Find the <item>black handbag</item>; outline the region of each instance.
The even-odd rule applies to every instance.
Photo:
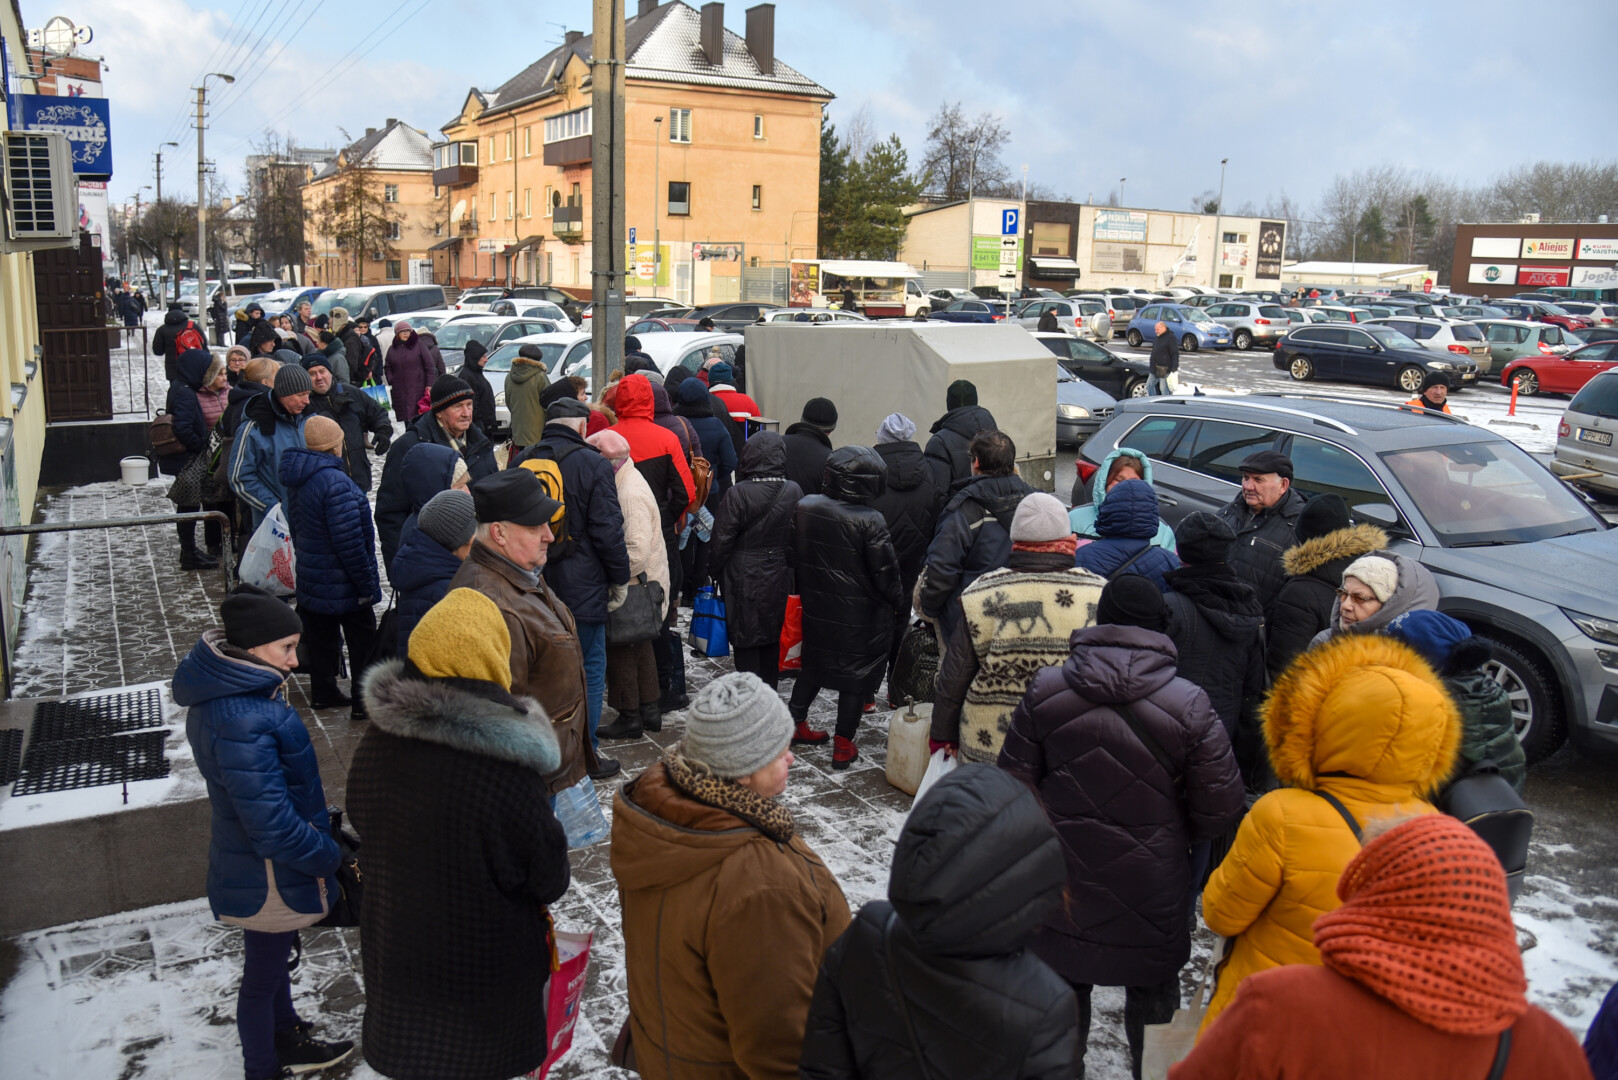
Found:
[[[1506,874],[1510,896],[1514,902],[1522,887],[1534,819],[1533,814],[1493,761],[1484,758],[1443,789],[1435,801],[1437,808],[1467,825],[1494,850]]]
[[[930,624],[918,621],[906,628],[901,637],[892,675],[889,680],[888,699],[891,706],[897,709],[904,701],[931,702],[935,700],[935,684],[940,662],[940,652],[936,635]]]
[[[612,645],[631,645],[654,640],[661,633],[663,622],[661,611],[664,598],[663,586],[658,582],[650,581],[643,571],[627,587],[626,599],[619,607],[608,612],[606,631],[607,644]]]
[[[210,430],[209,438],[203,450],[194,456],[177,474],[167,493],[168,499],[177,506],[194,506],[213,501],[207,498],[207,488],[214,460],[222,445],[223,435],[217,425]]]
[[[355,835],[342,827],[343,811],[336,806],[327,806],[331,832],[342,854],[335,874],[336,894],[328,897],[328,913],[315,925],[331,927],[354,927],[359,925],[363,895],[363,875],[358,856],[360,841]]]

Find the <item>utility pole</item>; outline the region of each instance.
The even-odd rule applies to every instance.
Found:
[[[623,0],[594,0],[591,57],[592,93],[592,294],[596,315],[592,319],[592,389],[599,394],[604,389],[608,372],[622,366],[624,327],[625,206],[624,202],[625,36]]]
[[[1119,181],[1118,197],[1119,199],[1119,206],[1122,207],[1127,205],[1124,198],[1124,187],[1127,177],[1121,177]]]
[[[1222,210],[1223,196],[1228,158],[1221,159],[1221,179],[1218,200],[1216,204],[1216,220],[1214,234],[1214,251],[1213,268],[1209,287],[1218,290],[1219,267],[1222,262],[1222,250],[1223,246],[1222,231]]]
[[[652,296],[659,297],[657,281],[662,266],[660,240],[661,193],[660,184],[660,152],[662,115],[657,115],[654,119],[654,173],[653,204],[654,244],[654,268]]]
[[[163,142],[155,153],[155,177],[156,181],[155,196],[155,205],[161,214],[162,199],[161,188],[163,147],[168,146],[178,147],[178,142]],[[161,279],[159,280],[158,302],[160,309],[166,311],[167,282]],[[178,285],[176,279],[176,290]]]
[[[973,190],[975,182],[975,167],[976,157],[982,136],[974,142],[969,159],[969,168],[966,223],[967,245],[966,274],[966,288],[970,292],[975,286],[974,251],[975,204],[973,198]]]
[[[234,76],[222,73],[210,73],[205,75],[196,89],[197,181],[197,291],[198,323],[205,327],[207,323],[207,306],[209,302],[206,286],[207,259],[206,228],[208,203],[206,189],[206,161],[204,152],[205,106],[206,83],[208,79],[217,77],[228,83],[234,83]],[[221,282],[226,275],[222,273]]]

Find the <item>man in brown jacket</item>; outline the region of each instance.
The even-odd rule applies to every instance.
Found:
[[[572,614],[540,576],[553,535],[548,524],[559,508],[533,472],[523,469],[504,470],[474,483],[472,490],[478,526],[469,554],[450,583],[450,589],[466,587],[488,596],[500,610],[511,637],[512,694],[536,698],[551,718],[562,757],[560,769],[546,778],[553,795],[598,772],[598,765],[586,736],[585,677],[583,659]]]

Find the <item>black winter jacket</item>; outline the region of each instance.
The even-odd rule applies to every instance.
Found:
[[[995,419],[987,409],[977,405],[958,407],[947,412],[930,429],[932,436],[924,450],[929,466],[933,469],[937,485],[941,490],[948,491],[972,475],[972,460],[968,449],[972,437],[981,431],[998,428]]]
[[[709,496],[704,506],[716,514],[724,495],[734,483],[734,475],[738,465],[738,453],[726,423],[713,416],[709,402],[711,395],[704,393],[699,401],[692,403],[682,401],[674,406],[674,415],[686,420],[697,436],[701,454],[712,466],[712,479]]]
[[[1267,612],[1267,666],[1272,677],[1277,676],[1308,647],[1315,634],[1330,627],[1335,608],[1335,591],[1341,586],[1343,571],[1359,557],[1387,547],[1390,540],[1382,529],[1365,523],[1334,531],[1288,548],[1282,556],[1282,571],[1288,576]]]
[[[1176,676],[1176,649],[1166,635],[1135,627],[1102,624],[1072,633],[1073,654],[1062,668],[1041,668],[1014,714],[998,764],[1034,787],[1063,842],[1068,868],[1068,897],[1034,941],[1034,951],[1070,982],[1115,986],[1147,985],[1172,979],[1190,956],[1188,913],[1193,899],[1188,852],[1191,843],[1215,838],[1239,820],[1245,793],[1228,738],[1203,690]],[[1176,795],[1174,781],[1113,705],[1131,703],[1135,715],[1184,779],[1184,796]]]
[[[171,382],[178,377],[178,362],[181,352],[176,345],[176,338],[190,320],[182,308],[174,307],[166,312],[163,324],[152,336],[150,349],[153,355],[161,355],[165,357],[165,378]]]
[[[1155,337],[1152,344],[1148,361],[1151,374],[1162,377],[1177,371],[1179,366],[1179,343],[1173,332],[1170,331]]]
[[[889,882],[889,900],[868,903],[825,955],[810,1007],[799,1074],[803,1080],[1064,1080],[1073,1075],[1076,1004],[1071,987],[1025,946],[1059,901],[1065,875],[1060,843],[1028,788],[991,765],[967,764],[941,782],[917,805],[900,837]],[[906,1013],[913,1022],[923,1061],[915,1060]]]
[[[805,495],[821,494],[825,462],[833,448],[827,434],[815,425],[800,421],[789,426],[784,433],[786,468],[786,477],[799,485]]]
[[[259,383],[240,381],[230,389],[225,410],[220,419],[222,433],[233,438],[244,421],[246,405],[254,398],[270,392],[270,387]]]
[[[623,516],[612,465],[571,427],[555,423],[544,426],[541,440],[522,458],[558,458],[568,512],[567,533],[574,546],[564,557],[548,559],[543,571],[546,581],[579,622],[606,623],[609,585],[625,585],[631,580]]]
[[[792,556],[803,607],[803,675],[825,689],[873,694],[884,674],[894,627],[894,614],[902,599],[897,559],[882,516],[867,504],[885,489],[882,460],[868,448],[849,446],[835,451],[826,462],[827,493],[804,498],[797,505]]]
[[[486,433],[492,433],[498,431],[498,422],[494,391],[482,368],[475,363],[467,362],[455,373],[472,389],[474,406],[473,423],[477,428]]]
[[[419,505],[413,506],[406,490],[401,468],[407,454],[417,445],[430,443],[454,450],[448,435],[429,411],[420,416],[393,442],[385,460],[376,498],[376,517],[385,562],[390,564],[405,517],[419,509]],[[474,422],[464,435],[465,449],[463,454],[473,483],[498,471],[493,444]]]
[[[1033,489],[1016,475],[1001,477],[978,477],[957,488],[940,515],[936,532],[924,558],[925,582],[920,594],[920,613],[941,623],[947,639],[952,629],[952,602],[983,573],[1006,565],[1011,549],[1009,527],[1017,506]]]
[[[797,485],[784,478],[783,438],[777,432],[759,432],[744,445],[736,484],[726,493],[718,508],[709,546],[709,571],[719,582],[726,604],[727,631],[732,645],[747,648],[779,642],[792,578],[787,561],[796,509],[803,495]]]
[[[1264,661],[1263,614],[1253,590],[1228,564],[1183,566],[1165,575],[1171,591],[1164,596],[1169,614],[1168,634],[1179,653],[1178,676],[1204,689],[1233,746],[1245,781],[1251,786],[1265,752],[1258,710],[1268,686]]]
[[[937,484],[935,474],[928,466],[920,446],[912,441],[881,443],[873,448],[886,465],[886,487],[883,495],[870,504],[882,513],[894,544],[904,586],[905,603],[908,603],[935,532],[945,493]]]
[[[378,404],[359,390],[346,384],[335,382],[326,395],[311,394],[307,412],[311,415],[324,415],[336,421],[343,431],[345,456],[349,474],[364,492],[370,494],[373,478],[372,467],[364,440],[367,432],[375,436],[373,452],[380,456],[386,456],[393,436],[392,419]]]
[[[1239,491],[1233,500],[1216,513],[1238,535],[1228,561],[1254,587],[1262,606],[1268,611],[1287,579],[1281,561],[1284,552],[1295,544],[1295,527],[1306,501],[1303,495],[1294,488],[1290,488],[1274,506],[1256,514],[1252,512]]]

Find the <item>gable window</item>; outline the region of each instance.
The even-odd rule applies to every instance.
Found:
[[[547,144],[592,134],[592,107],[585,108],[547,118],[544,122],[544,142]]]
[[[397,203],[399,200],[399,187],[395,184],[384,184],[384,201],[388,203]]]
[[[764,138],[764,117],[760,114],[755,114],[753,121],[753,135],[755,139],[760,139]]]
[[[671,108],[669,118],[669,138],[671,142],[688,144],[692,141],[691,134],[691,109]]]
[[[668,185],[668,208],[667,212],[671,215],[690,215],[690,183],[671,181]]]
[[[762,185],[752,185],[752,198],[751,205],[752,209],[756,211],[762,209]]]

